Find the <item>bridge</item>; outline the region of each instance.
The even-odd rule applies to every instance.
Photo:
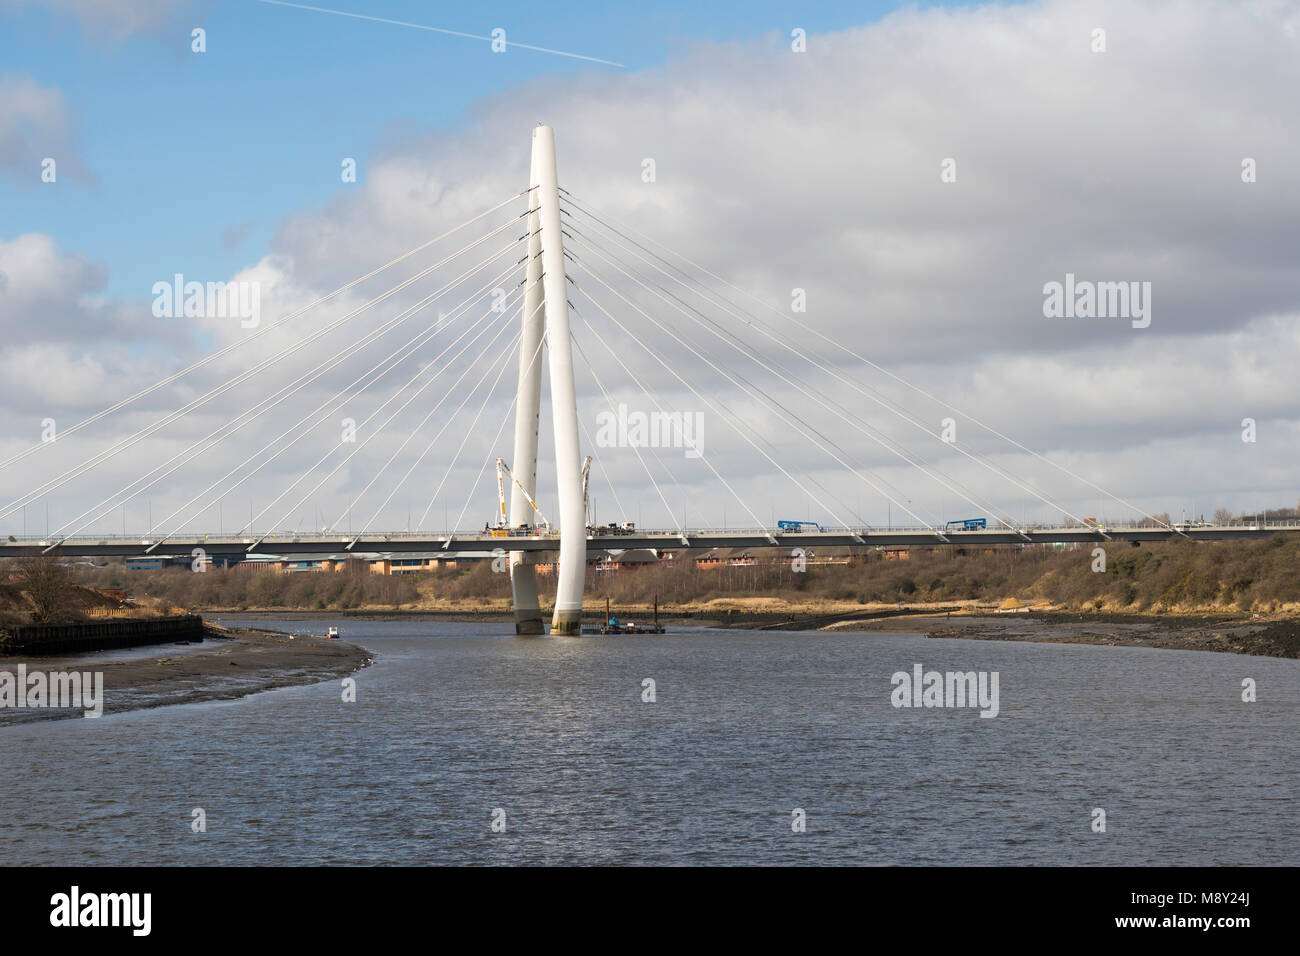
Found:
[[[778,548],[786,550],[860,546],[887,548],[942,546],[979,548],[993,545],[1123,543],[1138,545],[1181,538],[1199,542],[1267,537],[1275,533],[1300,531],[1300,521],[1281,521],[1253,524],[1200,525],[1183,529],[1168,527],[1108,527],[1100,529],[1087,526],[936,531],[927,527],[885,529],[867,528],[798,532],[779,529],[662,529],[612,533],[589,531],[585,538],[586,549],[617,551],[640,549],[667,551],[722,548]],[[487,555],[512,552],[558,552],[562,533],[480,533],[441,535],[395,532],[378,535],[266,535],[255,538],[215,534],[173,536],[162,542],[129,536],[77,537],[53,541],[36,537],[14,537],[0,544],[0,558],[34,556],[53,551],[68,556],[88,557],[189,556],[199,549],[207,554],[236,554],[256,548],[273,554],[350,553],[358,554],[443,552]]]
[[[558,184],[554,131],[542,124],[533,130],[529,186],[342,286],[251,331],[159,381],[0,460],[0,476],[22,486],[0,509],[0,521],[23,522],[0,540],[0,558],[100,556],[433,552],[507,554],[518,633],[547,631],[538,598],[536,563],[557,562],[557,589],[549,629],[554,635],[579,633],[588,551],[642,549],[893,547],[1093,544],[1250,538],[1300,530],[1296,522],[1174,522],[1154,514],[892,372],[801,317],[801,309],[777,309],[716,273],[605,214]],[[726,477],[685,416],[658,391],[665,384],[689,393],[783,491],[819,522],[763,522],[742,481]],[[869,409],[920,434],[959,465],[1055,516],[1051,523],[1006,518],[1006,504],[955,476],[864,414]],[[660,453],[665,435],[722,501],[738,504],[744,527],[689,526],[683,481]],[[611,458],[638,465],[672,525],[661,530],[637,529],[610,473]],[[881,454],[978,519],[944,523],[912,493],[867,466],[866,451]],[[1090,518],[1006,463],[1008,453],[1126,515],[1123,521]],[[553,526],[537,499],[543,371],[549,394],[558,522]],[[578,413],[580,366],[618,431],[618,441],[594,441]],[[26,528],[28,507],[57,505],[78,486],[97,502],[34,536]],[[403,532],[385,531],[395,497],[412,483],[434,489],[422,514]],[[345,498],[347,506],[310,534],[288,527],[321,494]],[[224,532],[224,506],[262,483],[269,500],[233,533]],[[353,378],[350,363],[415,318],[416,333]],[[624,520],[602,528],[593,520],[592,464]],[[462,530],[478,495],[481,504],[496,460],[494,515],[481,532]],[[494,434],[479,423],[513,367],[514,395]],[[471,441],[488,439],[477,475],[457,488],[452,479]],[[269,414],[292,398],[326,396],[285,428]],[[621,384],[635,386],[648,412],[633,424],[613,396]],[[867,379],[869,375],[944,414],[928,420]],[[350,322],[418,296],[394,315],[350,335]],[[126,534],[126,509],[148,498],[147,530]],[[361,286],[381,274],[399,282],[349,309]],[[860,514],[863,490],[892,516],[883,528]],[[399,443],[389,426],[410,409],[424,413]],[[800,452],[792,457],[774,444],[777,431],[797,437]],[[204,418],[213,427],[196,441],[176,431]],[[443,533],[424,531],[439,500],[445,509]],[[314,445],[341,420],[343,431],[318,458]],[[454,522],[444,491],[466,492]],[[427,461],[447,464],[438,482],[421,470]],[[433,251],[454,234],[466,241],[453,252]],[[142,471],[100,499],[135,462]],[[295,477],[290,452],[313,461]],[[993,446],[954,437],[956,424]],[[165,514],[155,521],[152,495],[166,498]],[[503,435],[513,420],[511,456],[504,458]],[[315,363],[295,377],[295,363],[305,357]],[[105,531],[120,511],[122,533]],[[158,403],[175,407],[155,418]]]

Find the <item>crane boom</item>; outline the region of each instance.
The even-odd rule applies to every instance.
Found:
[[[499,457],[496,459],[497,469],[498,495],[499,501],[499,514],[497,522],[497,527],[503,529],[507,528],[506,505],[504,475],[507,470],[503,459]]]
[[[592,461],[592,456],[586,456],[581,471],[581,478],[584,515],[587,515],[587,523],[590,524],[589,507],[589,486],[590,472]]]
[[[498,457],[497,462],[498,470],[499,494],[502,512],[502,527],[505,527],[505,520],[504,475],[508,475],[513,483],[521,492],[540,520],[541,524],[549,531],[552,526],[533,498],[516,478],[502,459]]]

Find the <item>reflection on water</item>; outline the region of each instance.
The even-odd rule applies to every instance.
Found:
[[[1300,829],[1291,803],[1300,786],[1296,739],[1300,662],[1196,652],[942,640],[891,634],[696,632],[637,638],[515,638],[504,625],[351,620],[343,635],[375,652],[376,664],[356,675],[357,701],[343,703],[339,681],[269,692],[235,702],[162,708],[90,720],[54,721],[0,728],[0,864],[251,863],[920,863],[1275,864],[1300,862]],[[992,670],[1000,673],[1000,714],[983,720],[976,710],[896,710],[890,706],[890,675],[917,663],[939,670]],[[1107,809],[1108,833],[1090,832],[1092,808]],[[1240,702],[1243,677],[1258,681],[1259,702]],[[207,833],[190,832],[191,810],[206,810]],[[807,811],[807,833],[791,832],[792,809]],[[493,808],[506,810],[506,833],[490,830]],[[258,625],[304,630],[303,620],[259,621]],[[641,702],[645,677],[656,681],[656,703]]]

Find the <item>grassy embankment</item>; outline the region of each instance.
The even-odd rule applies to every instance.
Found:
[[[879,606],[971,603],[993,607],[1008,599],[1048,602],[1061,609],[1114,613],[1284,613],[1300,611],[1300,537],[1278,536],[1260,541],[1205,543],[1175,541],[1136,548],[1118,543],[1106,547],[1106,571],[1094,572],[1091,548],[1061,551],[1005,548],[988,553],[916,552],[909,561],[870,560],[855,567],[813,565],[800,574],[785,565],[717,568],[703,571],[688,563],[663,564],[621,573],[589,573],[586,596],[589,609],[602,609],[606,598],[619,609],[645,609],[656,596],[668,612],[706,612],[727,609],[837,613]],[[484,562],[467,569],[447,569],[406,577],[373,576],[363,568],[345,572],[286,575],[249,570],[131,572],[120,565],[77,572],[80,584],[126,588],[134,598],[196,610],[288,609],[334,611],[509,610],[509,580]],[[542,578],[543,601],[553,596],[554,579]]]

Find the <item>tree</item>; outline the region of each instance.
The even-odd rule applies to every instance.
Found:
[[[17,581],[32,605],[31,616],[32,623],[50,623],[77,617],[74,605],[74,588],[67,570],[51,557],[42,555],[17,559]]]
[[[1232,520],[1233,516],[1232,512],[1226,508],[1217,508],[1214,514],[1214,523],[1220,525],[1227,524]]]

